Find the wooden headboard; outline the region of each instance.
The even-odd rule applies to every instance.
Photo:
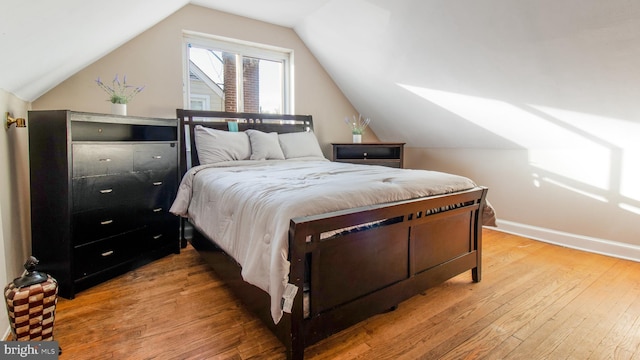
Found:
[[[183,176],[190,167],[199,165],[197,150],[195,144],[194,129],[196,125],[228,131],[228,121],[237,121],[238,125],[238,131],[244,131],[248,129],[253,129],[265,132],[290,133],[293,132],[304,132],[313,130],[312,115],[294,115],[247,113],[193,110],[177,109],[177,116],[179,120],[179,137],[182,144],[180,148],[180,171]]]

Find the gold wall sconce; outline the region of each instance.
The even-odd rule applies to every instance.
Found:
[[[9,112],[6,112],[6,119],[5,128],[8,130],[12,124],[16,123],[16,127],[26,127],[26,122],[24,118],[15,118],[11,117]]]

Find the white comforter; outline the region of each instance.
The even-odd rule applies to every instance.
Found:
[[[170,210],[174,214],[190,218],[193,223],[210,237],[242,266],[242,276],[247,281],[270,293],[272,318],[277,324],[282,316],[281,303],[284,288],[288,281],[289,264],[287,260],[289,222],[291,218],[316,214],[356,207],[465,190],[476,186],[472,181],[464,177],[438,172],[419,170],[395,169],[381,166],[357,165],[325,161],[270,161],[238,161],[192,168],[184,177],[179,188],[177,197]]]

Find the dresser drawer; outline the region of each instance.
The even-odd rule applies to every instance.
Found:
[[[163,222],[170,221],[177,217],[169,212],[169,204],[164,203],[160,203],[155,206],[142,210],[140,216],[140,221],[147,225],[158,224],[162,224]]]
[[[76,213],[99,208],[104,208],[128,204],[137,203],[141,207],[167,206],[166,202],[172,202],[177,181],[175,171],[152,171],[100,176],[84,177],[73,179],[73,212]]]
[[[144,227],[144,224],[140,222],[141,205],[133,203],[128,206],[119,206],[111,208],[102,208],[73,214],[73,244],[78,245],[116,235]]]
[[[79,177],[97,175],[105,175],[131,172],[133,169],[132,145],[128,144],[72,144],[73,166],[73,172],[72,174],[74,178]]]
[[[175,221],[166,221],[168,222],[150,225],[145,231],[144,246],[146,250],[151,250],[173,245],[176,249],[179,247],[179,222]]]
[[[136,256],[136,249],[140,248],[134,244],[144,240],[143,231],[136,231],[100,241],[80,246],[75,247],[74,252],[75,261],[74,268],[74,273],[76,278],[81,278],[109,268],[130,260]]]
[[[177,127],[157,124],[151,125],[145,125],[118,123],[121,118],[113,117],[106,115],[112,119],[104,118],[104,121],[83,121],[77,118],[71,120],[72,136],[72,141],[101,141],[105,142],[110,141],[169,141],[177,139]]]
[[[164,143],[160,144],[138,144],[134,146],[133,162],[134,171],[163,170],[174,168],[177,168],[177,150],[176,143]]]
[[[135,198],[143,196],[149,180],[149,174],[133,173],[126,174],[97,176],[74,178],[72,183],[73,189],[73,212],[75,213],[93,209],[126,204]]]
[[[143,184],[143,190],[140,190],[146,195],[140,200],[146,208],[152,208],[161,207],[168,208],[172,203],[175,197],[175,190],[177,186],[177,180],[175,171],[160,172],[154,172],[148,173],[148,178]]]

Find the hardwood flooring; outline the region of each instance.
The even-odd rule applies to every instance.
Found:
[[[371,318],[308,348],[304,356],[308,359],[636,359],[640,358],[640,263],[622,260],[559,247],[491,230],[484,230],[483,280],[473,284],[469,271],[400,304],[397,310]],[[179,255],[172,255],[78,294],[74,300],[60,299],[57,308],[54,334],[63,350],[62,359],[284,359],[284,348],[274,336],[235,299],[228,289],[199,257],[193,248],[189,247]]]

